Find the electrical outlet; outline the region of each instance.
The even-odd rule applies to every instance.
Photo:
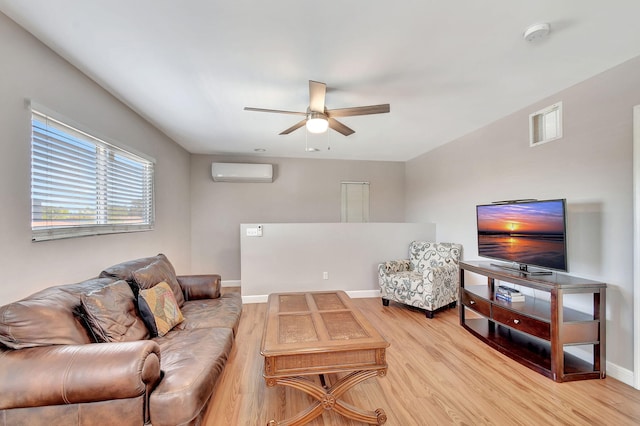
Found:
[[[323,272],[323,280],[327,280],[329,279],[328,272]]]

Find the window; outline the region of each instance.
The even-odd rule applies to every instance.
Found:
[[[530,146],[534,146],[561,138],[562,136],[562,102],[559,102],[544,109],[530,115]]]
[[[369,182],[342,182],[342,197],[341,220],[343,222],[369,222]]]
[[[36,241],[102,234],[150,230],[154,224],[153,181],[154,165],[152,161],[126,151],[66,124],[34,109],[32,115],[31,168],[32,240]]]

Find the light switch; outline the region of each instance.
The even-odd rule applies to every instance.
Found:
[[[246,235],[249,237],[262,237],[262,225],[258,225],[255,227],[248,227],[246,230]]]

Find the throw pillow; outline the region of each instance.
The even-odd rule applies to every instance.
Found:
[[[171,288],[178,306],[181,307],[184,303],[184,297],[181,286],[178,282],[172,264],[164,257],[153,262],[148,265],[133,272],[132,275],[140,289],[149,289],[161,282],[167,283]]]
[[[174,327],[183,321],[184,318],[176,301],[171,287],[165,282],[162,282],[149,289],[140,290],[138,298],[138,305],[141,315],[153,337],[157,336],[162,337]]]
[[[120,280],[93,292],[81,295],[81,305],[86,315],[84,317],[96,338],[100,342],[117,342],[141,340],[149,338],[149,333],[144,323],[137,314],[133,292],[126,281]]]

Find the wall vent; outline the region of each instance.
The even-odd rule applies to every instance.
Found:
[[[548,107],[529,115],[530,139],[530,146],[535,146],[558,139],[562,138],[563,133],[562,124],[562,102],[558,102]]]

